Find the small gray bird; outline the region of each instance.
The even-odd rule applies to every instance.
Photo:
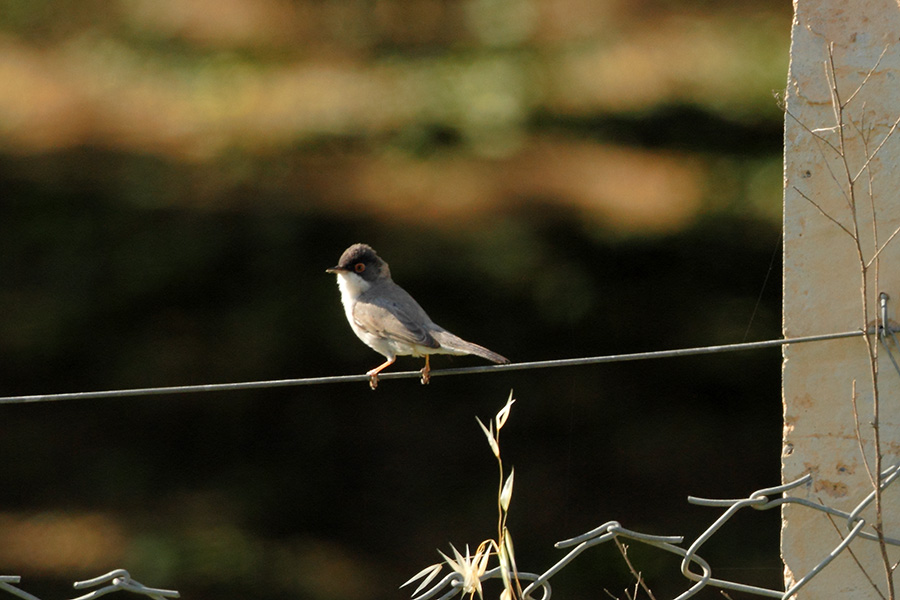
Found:
[[[387,358],[386,362],[367,372],[372,390],[378,386],[378,373],[394,363],[397,355],[425,356],[425,366],[421,371],[423,385],[430,381],[429,354],[476,355],[497,363],[509,363],[508,359],[481,346],[464,340],[435,324],[417,302],[403,289],[392,281],[388,264],[367,244],[354,244],[344,251],[337,266],[325,271],[336,274],[346,316],[354,332],[363,342]]]

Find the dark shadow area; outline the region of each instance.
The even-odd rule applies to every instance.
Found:
[[[758,157],[780,152],[781,145],[782,121],[777,116],[773,99],[772,114],[763,119],[759,115],[754,119],[732,119],[706,111],[694,105],[666,105],[630,114],[624,113],[607,114],[594,117],[576,116],[546,113],[534,116],[534,125],[539,128],[564,132],[570,135],[586,136],[599,141],[646,148],[708,153],[719,155],[741,157]]]

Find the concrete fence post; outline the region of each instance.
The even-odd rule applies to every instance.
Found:
[[[867,314],[863,312],[861,261],[867,264],[900,224],[900,130],[892,129],[900,114],[900,10],[896,0],[795,0],[789,75],[785,99],[783,334],[787,337],[853,330],[875,325],[880,291],[890,294],[889,315],[900,323],[900,235],[888,244],[865,274]],[[850,512],[874,489],[867,470],[875,467],[874,399],[871,362],[865,339],[856,338],[784,347],[783,392],[784,419],[782,477],[785,484],[810,472],[813,480],[805,490],[792,490],[793,495]],[[883,554],[877,542],[858,539],[796,595],[798,599],[841,598],[868,599],[888,596]],[[832,521],[823,513],[790,503],[782,512],[782,555],[786,588],[805,575],[840,543],[849,530],[846,518]],[[884,469],[900,461],[900,375],[895,371],[884,348],[877,346],[878,430]],[[885,535],[900,538],[900,482],[883,493],[882,511]],[[862,511],[867,531],[873,531],[875,504]],[[887,547],[890,564],[900,560],[900,547]]]

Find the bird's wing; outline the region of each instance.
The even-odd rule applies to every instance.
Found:
[[[410,344],[439,349],[440,343],[430,334],[429,327],[435,327],[430,319],[412,297],[396,285],[390,294],[363,294],[356,303],[353,310],[353,319],[360,328],[372,334]]]

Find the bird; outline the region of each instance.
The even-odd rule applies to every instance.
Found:
[[[394,363],[398,355],[410,355],[425,358],[425,365],[421,372],[422,385],[430,382],[430,365],[429,358],[430,354],[475,355],[499,364],[509,363],[508,359],[480,345],[464,340],[436,324],[413,297],[392,280],[388,264],[368,244],[356,243],[343,252],[337,265],[325,271],[336,275],[346,317],[353,331],[360,340],[387,359],[384,363],[368,371],[370,388],[377,389],[379,373]]]

